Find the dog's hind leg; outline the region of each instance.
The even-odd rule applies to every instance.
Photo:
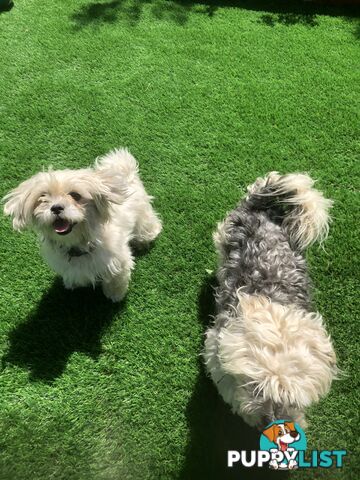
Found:
[[[150,203],[144,203],[138,215],[133,234],[134,241],[140,244],[149,243],[154,240],[158,236],[162,229],[162,225],[160,220],[152,207]]]

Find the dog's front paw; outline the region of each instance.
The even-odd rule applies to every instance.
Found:
[[[106,297],[115,303],[120,302],[122,301],[126,294],[128,289],[128,284],[125,284],[121,282],[114,280],[113,280],[109,282],[103,282],[102,285],[103,292]]]

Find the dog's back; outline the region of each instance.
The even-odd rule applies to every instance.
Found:
[[[220,286],[218,293],[218,300],[220,308],[236,303],[236,291],[240,288],[243,293],[264,295],[274,301],[284,304],[294,304],[306,309],[310,309],[310,283],[307,273],[305,260],[301,253],[304,248],[318,239],[322,240],[327,235],[329,218],[328,211],[332,203],[323,197],[321,193],[312,188],[313,182],[307,175],[281,175],[272,172],[264,179],[258,179],[249,189],[249,194],[228,216],[225,221],[219,224],[214,236],[215,243],[220,255],[220,268],[218,274]]]
[[[226,220],[226,239],[221,248],[226,251],[218,275],[220,285],[217,298],[220,309],[225,308],[229,305],[234,306],[237,302],[236,292],[240,288],[242,292],[251,295],[261,294],[275,301],[286,304],[293,303],[309,309],[309,280],[306,269],[306,262],[300,253],[292,248],[287,232],[282,226],[269,212],[248,208],[247,201],[233,211]]]

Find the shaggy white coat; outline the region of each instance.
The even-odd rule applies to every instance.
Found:
[[[161,223],[151,204],[152,197],[147,194],[138,173],[138,166],[134,157],[125,149],[113,151],[96,161],[94,168],[40,172],[22,183],[4,197],[5,202],[4,213],[12,217],[14,230],[32,228],[39,233],[42,254],[52,269],[62,277],[66,288],[71,289],[81,286],[101,284],[105,295],[114,302],[121,301],[126,294],[134,262],[130,242],[147,244],[155,239],[161,231]]]

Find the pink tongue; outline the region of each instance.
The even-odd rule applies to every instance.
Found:
[[[281,451],[283,451],[287,450],[287,444],[281,441],[280,440],[280,445]]]
[[[53,225],[54,225],[55,232],[62,233],[68,230],[70,225],[68,221],[61,219],[59,219],[55,221]]]

